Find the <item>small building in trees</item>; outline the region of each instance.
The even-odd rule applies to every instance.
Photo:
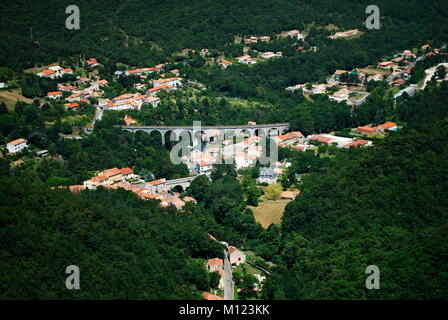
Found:
[[[7,147],[8,152],[13,154],[21,151],[28,147],[27,142],[28,141],[22,138],[20,138],[10,142],[6,145]]]
[[[267,168],[265,167],[261,168],[260,169],[260,174],[258,179],[257,177],[257,183],[265,183],[272,184],[277,182],[277,176],[278,176],[274,169],[270,167]]]

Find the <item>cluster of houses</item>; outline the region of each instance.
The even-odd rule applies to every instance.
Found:
[[[394,55],[390,60],[380,61],[374,66],[370,66],[366,68],[356,68],[352,70],[336,70],[333,75],[327,78],[327,83],[316,83],[310,84],[306,83],[289,86],[285,90],[294,92],[301,89],[304,94],[326,94],[329,99],[338,103],[344,102],[353,106],[358,106],[364,103],[367,99],[370,93],[366,91],[366,84],[370,81],[380,81],[387,80],[390,86],[402,87],[410,78],[412,71],[417,61],[422,60],[429,56],[439,54],[443,54],[441,49],[435,49],[430,52],[430,45],[425,45],[421,47],[424,52],[422,56],[418,56],[410,50],[405,50]],[[394,95],[395,99],[406,92],[409,96],[413,96],[417,88],[416,84],[403,89]],[[351,34],[357,30],[350,30],[343,34]]]
[[[248,38],[244,38],[243,41],[246,44],[250,44],[254,43],[263,42],[267,43],[271,41],[271,38],[268,36],[259,36],[261,37],[256,36],[252,36]],[[288,36],[292,38],[296,38],[298,40],[304,40],[305,36],[301,31],[297,30],[293,29],[295,30],[284,31],[280,33],[280,36]]]
[[[252,136],[242,139],[242,141],[234,143],[232,139],[220,140],[221,131],[217,130],[212,130],[202,135],[201,139],[211,142],[205,144],[205,146],[201,147],[202,145],[195,147],[189,154],[182,157],[183,162],[187,165],[191,173],[199,175],[210,175],[214,164],[221,163],[234,163],[237,169],[249,168],[255,165],[257,161],[262,155],[262,146],[259,145],[261,138],[257,136]]]
[[[252,36],[248,38],[246,38],[244,39],[244,43],[248,44],[253,43],[258,43],[258,41],[263,42],[270,42],[271,38],[268,36],[262,36],[258,37],[256,36]]]
[[[80,105],[72,102],[81,102],[90,103],[89,98],[94,98],[96,99],[102,96],[105,92],[100,88],[108,86],[108,81],[104,79],[100,79],[98,75],[94,80],[79,77],[76,81],[79,84],[83,86],[88,85],[88,87],[84,88],[79,88],[74,86],[70,84],[66,84],[58,83],[57,87],[58,91],[52,92],[47,92],[47,98],[52,100],[64,98],[64,93],[68,93],[69,95],[65,100],[71,103],[69,104],[65,104],[66,108],[75,108]]]
[[[98,107],[107,110],[125,110],[129,109],[140,110],[143,104],[149,104],[155,107],[160,103],[160,99],[149,95],[145,95],[138,93],[131,93],[127,94],[124,94],[114,98],[112,100],[108,99],[100,99],[98,102]]]
[[[121,188],[125,190],[134,192],[136,194],[143,200],[155,199],[160,201],[160,206],[165,207],[173,206],[180,211],[187,203],[198,203],[194,198],[186,196],[181,198],[179,193],[170,191],[166,184],[167,180],[165,179],[161,179],[148,182],[144,181],[140,176],[136,175],[132,169],[128,168],[112,168],[98,173],[98,174],[90,179],[83,182],[83,185],[77,186],[79,190],[86,189],[96,189],[99,187],[110,189],[117,189]]]
[[[360,126],[356,128],[356,132],[357,132],[364,135],[372,136],[384,133],[386,131],[397,131],[400,127],[394,122],[388,121],[383,124],[376,126]]]
[[[52,66],[36,74],[39,77],[49,78],[53,79],[64,76],[65,75],[71,75],[73,74],[73,70],[69,68],[64,68],[58,65],[54,66]]]

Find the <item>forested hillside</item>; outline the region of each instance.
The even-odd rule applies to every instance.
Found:
[[[439,299],[447,297],[448,268],[444,262],[448,259],[447,237],[448,233],[448,203],[446,195],[448,188],[448,105],[447,101],[448,89],[445,85],[439,90],[433,88],[402,107],[409,123],[407,128],[389,137],[372,149],[352,150],[345,154],[339,154],[329,170],[322,173],[309,175],[303,182],[301,195],[287,206],[282,223],[282,241],[279,247],[282,262],[269,282],[265,293],[267,298],[288,299]],[[366,277],[365,270],[368,265],[377,265],[381,272],[381,290],[366,290],[364,284]]]
[[[0,27],[2,40],[0,48],[0,60],[2,64],[13,68],[30,67],[37,63],[52,63],[59,57],[65,57],[75,54],[98,57],[106,61],[145,65],[151,65],[164,59],[168,55],[183,48],[200,49],[204,48],[237,51],[239,46],[229,46],[237,35],[266,34],[270,35],[289,29],[308,30],[311,38],[329,32],[322,28],[331,24],[343,28],[361,27],[366,18],[365,9],[371,3],[367,1],[327,0],[322,1],[288,0],[264,1],[218,1],[202,0],[198,1],[114,0],[78,1],[76,5],[81,9],[81,30],[66,30],[65,21],[68,16],[65,12],[67,6],[73,4],[69,1],[6,0],[2,2]],[[441,41],[446,39],[447,27],[444,22],[447,17],[446,1],[389,1],[383,0],[376,3],[381,11],[382,29],[369,32],[360,41],[367,46],[364,51],[352,51],[351,55],[357,56],[359,61],[387,50],[406,47],[422,41],[437,39]],[[339,55],[336,50],[328,53]],[[325,43],[317,42],[322,47]],[[343,42],[339,46],[347,44]]]
[[[0,299],[198,299],[202,291],[210,289],[209,276],[204,267],[204,259],[222,255],[222,246],[209,239],[208,235],[185,213],[179,215],[175,209],[161,209],[156,203],[141,200],[132,192],[100,190],[82,193],[79,197],[66,190],[52,190],[28,175],[8,173],[1,158],[0,214]],[[80,267],[81,290],[67,290],[65,286],[65,270],[70,264]]]
[[[223,247],[211,237],[234,245],[271,272],[259,296],[271,299],[448,299],[448,197],[448,82],[442,66],[443,77],[434,77],[412,97],[405,94],[395,100],[394,96],[411,83],[422,85],[427,70],[446,60],[448,2],[427,0],[377,1],[381,16],[381,30],[368,30],[363,26],[369,0],[227,0],[77,0],[81,15],[81,30],[66,30],[66,10],[71,1],[3,0],[0,11],[0,81],[9,86],[1,91],[30,102],[10,100],[0,106],[0,299],[199,299],[201,292],[217,288],[216,279],[205,270],[205,259],[223,256]],[[205,125],[289,122],[289,131],[300,131],[304,136],[323,133],[352,137],[358,126],[376,126],[394,120],[399,131],[359,137],[373,143],[373,147],[341,148],[312,141],[307,152],[281,147],[278,155],[286,174],[278,178],[284,189],[302,192],[287,205],[281,224],[264,229],[257,223],[252,210],[264,197],[265,185],[256,182],[261,164],[237,171],[233,165],[214,165],[209,177],[198,176],[180,197],[189,196],[198,201],[181,209],[161,208],[156,200],[143,201],[130,191],[99,188],[75,194],[56,187],[81,184],[105,169],[129,167],[145,181],[180,178],[195,174],[185,164],[173,165],[168,154],[176,142],[161,143],[159,133],[127,132],[116,126],[125,124],[125,115],[135,120],[138,125],[189,125],[198,119]],[[419,60],[399,87],[393,77],[364,83],[369,96],[361,105],[338,104],[324,95],[285,91],[289,85],[323,83],[338,69],[371,68],[405,50],[415,52]],[[174,76],[174,68],[183,80],[178,90],[158,93],[160,104],[128,109],[101,109],[97,98],[81,99],[75,111],[62,100],[50,100],[47,93],[59,90],[58,83],[73,83],[84,78],[108,80],[99,97],[109,99],[154,88],[155,81]],[[56,63],[75,72],[56,79],[42,78],[25,69]],[[282,51],[282,58],[264,59],[253,65],[238,63],[236,57],[255,52]],[[381,272],[381,290],[365,290],[365,268],[376,264]],[[154,66],[162,62],[164,71],[143,76],[115,76],[115,71]],[[82,290],[66,290],[67,265],[80,266]],[[20,138],[26,139],[30,146],[17,154],[10,154],[3,145]],[[329,39],[331,32],[358,28],[361,32],[351,39]],[[306,42],[276,35],[291,28],[301,30],[306,36]],[[240,43],[245,36],[270,36],[273,41],[251,45]],[[101,65],[91,68],[84,61],[95,56]],[[223,60],[234,63],[230,68],[220,67]],[[105,111],[100,120],[94,111]],[[36,153],[48,150],[46,158]],[[135,84],[148,85],[139,91]],[[88,84],[75,84],[84,90]]]

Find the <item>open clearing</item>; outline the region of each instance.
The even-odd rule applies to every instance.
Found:
[[[255,220],[261,224],[263,228],[268,228],[272,224],[280,224],[282,216],[283,216],[284,210],[286,206],[290,201],[286,200],[282,200],[272,201],[265,200],[265,201],[259,203],[258,207],[249,206],[249,208],[253,210],[254,214]]]
[[[7,108],[9,111],[13,111],[14,107],[17,102],[17,101],[21,101],[25,102],[29,104],[33,102],[33,100],[25,97],[21,95],[17,89],[10,91],[8,91],[0,90],[0,102],[4,102],[6,104]]]

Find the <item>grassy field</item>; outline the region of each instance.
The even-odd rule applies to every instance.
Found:
[[[34,101],[21,95],[18,89],[14,89],[9,91],[1,90],[0,91],[0,102],[4,102],[6,104],[7,108],[9,111],[13,111],[14,107],[18,100],[19,101],[23,101],[30,104]]]
[[[249,208],[253,210],[254,214],[255,220],[261,224],[263,228],[268,228],[272,224],[279,224],[283,215],[285,207],[289,201],[285,200],[270,201],[266,200],[259,203],[258,207],[249,206]]]

